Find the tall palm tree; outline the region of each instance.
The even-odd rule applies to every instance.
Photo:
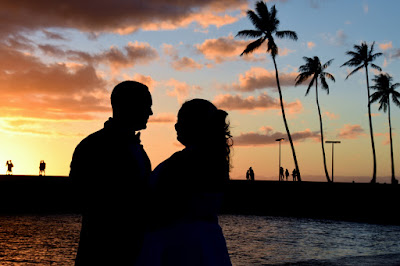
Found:
[[[400,108],[400,93],[395,90],[396,88],[400,86],[400,83],[392,84],[392,77],[387,74],[380,74],[375,76],[373,80],[375,83],[375,85],[370,87],[377,91],[372,94],[370,100],[370,104],[379,100],[380,105],[379,110],[383,109],[384,112],[388,111],[389,133],[390,141],[391,163],[391,184],[396,184],[399,182],[395,179],[394,164],[393,154],[392,133],[391,123],[390,104],[390,96],[392,97],[392,101]]]
[[[261,1],[256,3],[256,12],[249,10],[247,12],[248,17],[254,26],[256,30],[243,30],[238,32],[236,36],[245,37],[258,38],[249,44],[242,53],[241,56],[244,54],[249,54],[253,52],[258,48],[267,40],[267,50],[271,55],[274,64],[276,77],[277,86],[279,94],[281,109],[285,127],[291,147],[296,170],[298,175],[298,181],[301,181],[301,177],[298,165],[295,151],[293,143],[287,122],[283,103],[283,99],[279,79],[279,75],[275,57],[278,55],[278,47],[275,42],[273,35],[274,35],[278,38],[289,38],[293,40],[297,40],[297,34],[293,31],[278,31],[278,27],[280,23],[276,16],[277,11],[274,5],[269,11],[265,2]]]
[[[316,56],[312,57],[314,58],[304,57],[303,58],[307,63],[299,67],[300,73],[296,78],[295,86],[299,85],[311,77],[311,80],[306,91],[305,97],[307,96],[310,90],[314,83],[315,83],[316,98],[316,102],[319,116],[320,126],[320,133],[322,149],[323,161],[324,169],[326,177],[328,182],[331,182],[327,169],[324,145],[323,125],[318,95],[318,79],[321,83],[322,89],[326,90],[329,95],[329,87],[326,81],[327,78],[335,82],[333,75],[329,73],[324,71],[328,66],[332,63],[333,59],[329,60],[329,61],[322,65],[319,58]]]
[[[370,132],[371,143],[372,147],[373,159],[373,175],[371,183],[376,183],[376,156],[374,139],[373,132],[371,112],[370,103],[369,98],[370,100],[370,94],[368,72],[368,65],[377,70],[382,71],[380,67],[372,63],[376,58],[382,55],[382,53],[373,53],[374,47],[375,42],[374,41],[369,49],[367,42],[362,42],[361,45],[353,45],[354,51],[347,51],[346,54],[353,57],[341,66],[348,66],[356,68],[347,75],[346,79],[347,81],[348,77],[355,73],[360,69],[365,68],[366,78],[367,83],[368,101],[368,112]]]

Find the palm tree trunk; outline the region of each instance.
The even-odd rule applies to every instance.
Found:
[[[372,120],[370,104],[370,91],[369,84],[368,71],[368,67],[369,66],[365,65],[366,73],[367,88],[368,96],[368,115],[369,119],[370,135],[372,148],[373,158],[373,176],[371,182],[372,183],[376,183],[376,167],[377,169],[376,162],[376,156],[374,140],[372,122]]]
[[[331,182],[327,169],[326,163],[326,159],[324,146],[324,142],[323,127],[322,119],[319,102],[318,95],[318,85],[317,87],[318,81],[319,80],[315,79],[316,85],[316,102],[318,110],[319,117],[320,123],[320,132],[322,149],[323,159],[324,169],[327,181],[327,182]]]
[[[390,146],[391,164],[391,183],[394,184],[396,179],[395,178],[394,163],[393,152],[392,135],[391,121],[390,106],[390,100],[388,100],[388,116],[389,128]]]
[[[288,137],[291,147],[296,170],[297,174],[297,181],[301,181],[301,175],[299,169],[296,155],[293,143],[289,129],[287,122],[283,104],[283,99],[281,90],[280,86],[279,77],[278,71],[276,63],[275,58],[273,55],[272,57],[275,69],[276,75],[276,79],[278,91],[279,92],[280,102],[283,119],[285,127]]]

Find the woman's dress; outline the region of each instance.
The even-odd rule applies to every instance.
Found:
[[[210,154],[205,148],[187,148],[174,154],[155,169],[151,177],[150,184],[152,188],[149,218],[151,220],[149,233],[147,234],[141,256],[138,265],[172,265],[176,266],[191,265],[222,265],[231,265],[224,236],[221,228],[218,223],[218,212],[222,199],[222,194],[225,183],[229,179],[228,172],[229,167],[224,159],[217,158],[216,154]]]

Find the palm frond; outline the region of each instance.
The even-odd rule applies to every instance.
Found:
[[[392,93],[392,100],[398,108],[399,106],[400,108],[400,103],[399,99],[400,95],[397,91],[396,93],[398,93],[398,95],[394,95],[396,94]]]
[[[248,10],[247,13],[247,15],[250,20],[254,26],[257,30],[264,31],[262,19],[253,11],[252,10]]]
[[[329,93],[329,87],[326,81],[325,77],[321,76],[323,77],[320,77],[322,88],[326,90],[328,95]]]
[[[261,37],[263,34],[263,32],[259,30],[241,30],[243,31],[239,31],[236,36],[239,37],[250,37],[254,38]]]
[[[321,73],[323,74],[323,76],[333,81],[334,83],[335,81],[335,79],[333,75],[329,73],[325,72]]]
[[[324,69],[325,69],[330,66],[332,62],[334,59],[331,59],[325,63],[322,67]]]
[[[297,41],[298,39],[297,33],[293,31],[286,30],[284,31],[276,31],[275,35],[279,38],[287,38]]]
[[[352,75],[357,72],[365,66],[361,65],[359,66],[348,74],[346,77],[346,80]]]
[[[295,79],[296,83],[295,81],[295,86],[298,86],[299,85],[308,79],[312,76],[312,73],[308,72],[303,72],[299,74]]]
[[[256,11],[258,15],[262,20],[262,21],[266,22],[270,22],[271,20],[271,16],[267,6],[265,2],[261,1],[260,1],[256,3]]]
[[[382,71],[381,67],[378,66],[372,63],[370,65],[371,67],[380,71]]]
[[[265,38],[263,37],[258,39],[255,41],[250,43],[250,45],[249,43],[245,49],[240,55],[241,57],[244,54],[248,54],[253,52],[256,49],[260,47],[265,40]]]
[[[313,76],[312,80],[311,80],[305,94],[306,97],[308,95],[310,90],[314,83],[316,79],[316,76]]]

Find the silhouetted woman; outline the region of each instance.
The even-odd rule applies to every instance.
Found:
[[[218,212],[224,187],[229,178],[231,137],[228,124],[226,122],[227,113],[216,108],[211,102],[201,99],[193,99],[183,104],[178,114],[178,120],[175,126],[178,141],[186,147],[181,151],[177,152],[158,166],[153,172],[150,182],[154,192],[152,214],[153,225],[151,231],[147,236],[139,265],[231,265],[224,236],[218,222]]]

